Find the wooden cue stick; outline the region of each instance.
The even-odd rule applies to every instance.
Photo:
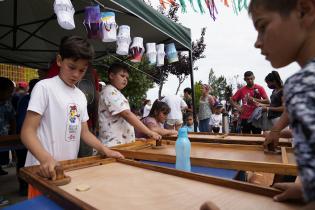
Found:
[[[281,147],[282,162],[285,164],[288,164],[288,159],[286,149],[285,147]]]

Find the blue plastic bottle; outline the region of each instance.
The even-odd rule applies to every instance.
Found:
[[[190,172],[191,170],[190,155],[191,148],[191,144],[188,138],[187,129],[188,128],[183,127],[179,129],[178,136],[175,147],[176,153],[176,169],[181,170],[188,171]]]

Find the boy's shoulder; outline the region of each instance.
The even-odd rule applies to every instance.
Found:
[[[121,93],[118,89],[111,85],[106,85],[102,90],[103,93],[108,94],[121,94]]]
[[[295,73],[286,80],[285,85],[289,86],[294,85],[298,85],[299,88],[302,85],[308,85],[308,84],[313,86],[315,78],[315,59],[313,59],[302,68],[302,69]]]

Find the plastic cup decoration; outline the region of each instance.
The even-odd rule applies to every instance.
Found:
[[[93,39],[102,39],[102,25],[100,9],[99,5],[95,6],[91,6],[85,7],[85,15],[84,24],[88,34],[88,38]]]
[[[146,55],[149,61],[149,64],[153,65],[156,64],[157,57],[156,44],[157,43],[146,43]]]
[[[132,45],[130,46],[131,56],[132,56],[131,61],[134,62],[141,62],[141,60],[145,50],[143,44],[143,38],[141,37],[134,37]]]
[[[112,42],[116,41],[117,25],[115,21],[115,13],[113,12],[102,12],[101,15],[101,19],[103,24],[102,25],[102,30],[103,34],[102,41],[105,42]]]
[[[119,26],[119,29],[117,37],[117,42],[116,40],[117,46],[116,53],[120,55],[128,55],[129,50],[129,46],[131,42],[130,33],[130,27],[127,25],[123,25]]]
[[[74,15],[75,11],[73,6],[70,0],[55,0],[54,5],[54,11],[57,17],[58,24],[63,28],[67,30],[71,30],[75,28]]]
[[[157,56],[157,64],[158,68],[159,66],[163,66],[164,64],[165,53],[164,50],[164,44],[159,44],[156,46]]]
[[[178,55],[176,50],[175,45],[174,43],[169,43],[171,44],[167,44],[166,47],[166,54],[168,61],[168,63],[173,63],[178,61]]]

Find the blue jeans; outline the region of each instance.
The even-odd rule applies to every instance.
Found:
[[[199,122],[199,131],[202,132],[210,132],[209,126],[210,118],[205,119],[201,120]]]

